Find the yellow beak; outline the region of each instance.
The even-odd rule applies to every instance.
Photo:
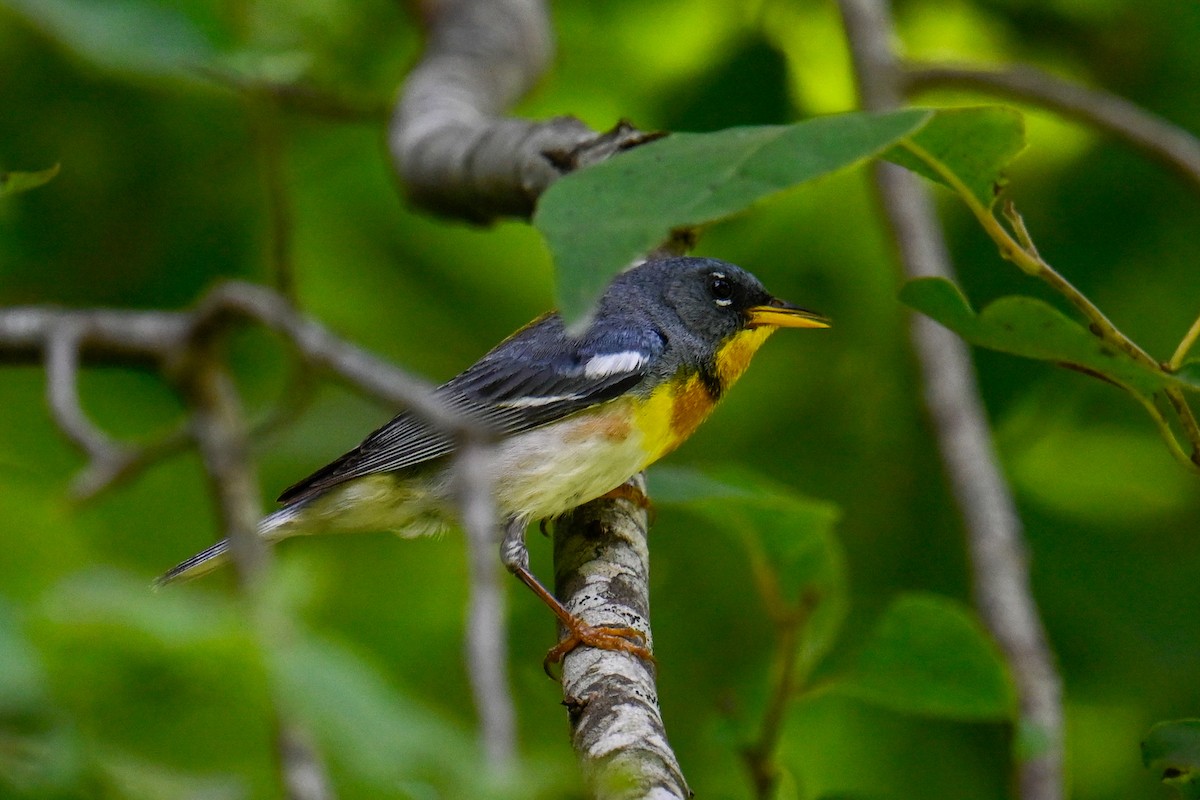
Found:
[[[831,327],[831,321],[823,315],[791,304],[774,298],[769,304],[747,308],[748,327],[753,328],[765,326],[818,329]]]

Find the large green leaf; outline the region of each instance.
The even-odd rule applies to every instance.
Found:
[[[1159,723],[1150,730],[1142,744],[1142,755],[1145,766],[1160,776],[1163,782],[1174,787],[1184,800],[1200,800],[1200,719],[1185,719]]]
[[[844,556],[833,531],[841,513],[833,504],[804,496],[746,470],[726,469],[709,473],[670,467],[657,467],[649,472],[648,487],[657,504],[682,504],[710,519],[716,528],[733,531],[742,538],[764,587],[772,596],[767,600],[780,602],[793,609],[815,600],[797,646],[804,669],[811,669],[832,647],[845,616],[847,600]]]
[[[566,176],[547,189],[539,201],[534,223],[546,238],[557,268],[559,308],[570,319],[580,319],[615,273],[667,239],[673,230],[700,225],[740,212],[758,200],[797,184],[809,181],[876,155],[918,129],[934,115],[932,111],[913,109],[883,114],[860,113],[818,118],[793,125],[733,128],[707,134],[679,133],[631,150],[593,167]]]
[[[990,208],[1005,184],[1003,170],[1026,146],[1023,116],[1015,109],[998,106],[938,110],[927,124],[882,156],[887,159],[940,183],[950,185],[929,159],[949,170],[985,208]]]
[[[887,610],[850,667],[831,685],[832,690],[899,711],[968,720],[1009,720],[1015,711],[1015,696],[1000,654],[974,615],[958,602],[938,596],[914,594],[900,597]]]
[[[69,52],[102,69],[119,73],[158,77],[164,76],[179,77],[188,75],[195,67],[212,59],[212,46],[186,16],[171,8],[142,0],[106,0],[102,2],[87,0],[0,0],[0,4],[25,17],[29,22]]]
[[[1005,297],[990,304],[976,315],[957,286],[943,278],[923,278],[908,282],[899,295],[905,303],[939,322],[973,344],[1021,356],[1058,363],[1088,373],[1098,375],[1148,396],[1170,385],[1196,389],[1195,384],[1142,363],[1091,334],[1087,329],[1041,300],[1022,296]]]
[[[379,785],[394,786],[399,780],[438,775],[463,775],[459,789],[466,795],[465,787],[473,784],[463,764],[470,763],[475,755],[470,737],[430,711],[407,701],[391,688],[376,670],[340,645],[308,633],[274,650],[271,660],[272,673],[281,703],[290,716],[312,731],[324,749],[362,778]]]
[[[34,706],[44,698],[45,680],[38,655],[26,638],[18,615],[6,600],[0,598],[0,677],[0,714],[25,710]]]

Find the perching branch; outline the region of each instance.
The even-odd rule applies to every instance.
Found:
[[[501,116],[539,77],[549,62],[552,46],[546,4],[540,0],[428,0],[420,5],[427,34],[426,52],[405,83],[388,132],[393,160],[411,200],[429,211],[481,223],[504,215],[529,216],[540,193],[562,174],[591,164],[655,137],[623,123],[600,135],[570,116],[540,122]],[[585,648],[568,655],[564,663],[564,694],[571,712],[577,752],[598,796],[643,797],[647,794],[605,794],[609,779],[620,774],[629,786],[660,787],[671,797],[689,796],[677,763],[665,738],[651,673],[629,656]],[[591,623],[592,603],[605,602],[616,615],[600,621],[647,629],[648,557],[645,547],[645,518],[616,501],[597,501],[560,522],[555,528],[557,593],[565,605]],[[488,628],[501,617],[478,605],[491,590],[473,585],[470,653],[472,681],[482,722],[512,718],[500,712],[500,703],[511,703],[506,691],[502,698],[492,676],[505,675],[502,627]],[[621,574],[620,581],[592,583],[588,576],[596,573]],[[595,554],[595,560],[563,559],[581,548]],[[483,731],[485,747],[500,737],[499,731]],[[492,577],[482,564],[472,571],[475,579]],[[468,538],[477,547],[476,534]]]
[[[959,338],[927,318],[916,314],[913,320],[913,342],[920,364],[927,403],[949,479],[965,522],[979,612],[1007,659],[1017,687],[1020,736],[1034,738],[1039,745],[1029,756],[1019,757],[1017,768],[1021,800],[1058,800],[1063,794],[1063,726],[1060,681],[1032,593],[1021,524],[1010,492],[999,469],[968,349]],[[909,174],[891,165],[879,164],[876,177],[881,198],[907,277],[952,276],[952,267],[928,192]],[[902,80],[897,58],[891,46],[894,30],[886,0],[840,0],[839,4],[849,40],[863,108],[888,111],[902,104]]]
[[[639,800],[643,798],[691,798],[691,793],[669,744],[658,705],[654,667],[628,653],[579,647],[563,658],[563,690],[575,747],[592,795],[600,800]],[[561,519],[555,528],[555,588],[567,609],[591,626],[631,627],[644,633],[650,648],[647,511],[630,500],[598,500],[577,508]],[[645,492],[644,479],[639,475],[634,482],[639,491]]]

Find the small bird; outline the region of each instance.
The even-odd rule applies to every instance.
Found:
[[[514,333],[470,367],[435,390],[434,395],[450,409],[479,420],[498,436],[491,462],[494,501],[505,526],[499,552],[504,565],[551,607],[568,634],[547,656],[547,665],[581,644],[651,657],[632,628],[593,628],[568,612],[530,572],[524,533],[531,521],[553,519],[581,504],[604,496],[631,497],[626,481],[686,441],[745,370],[754,353],[776,328],[828,328],[827,318],[771,296],[756,277],[736,265],[709,258],[680,257],[644,262],[618,275],[603,293],[585,330],[573,336],[557,313],[545,314]],[[260,521],[257,534],[270,543],[295,535],[390,530],[405,538],[441,533],[453,524],[456,509],[453,464],[455,438],[408,412],[402,412],[351,451],[282,492],[281,508]],[[228,543],[224,539],[166,572],[156,585],[203,575],[227,559]]]

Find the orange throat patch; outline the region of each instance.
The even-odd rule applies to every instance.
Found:
[[[654,393],[637,413],[638,427],[642,431],[648,456],[647,466],[680,446],[712,412],[720,396],[734,384],[748,366],[754,354],[770,334],[775,330],[774,326],[763,326],[741,331],[720,348],[715,357],[715,372],[720,391],[716,393],[699,374],[690,375],[680,384],[667,384]]]

